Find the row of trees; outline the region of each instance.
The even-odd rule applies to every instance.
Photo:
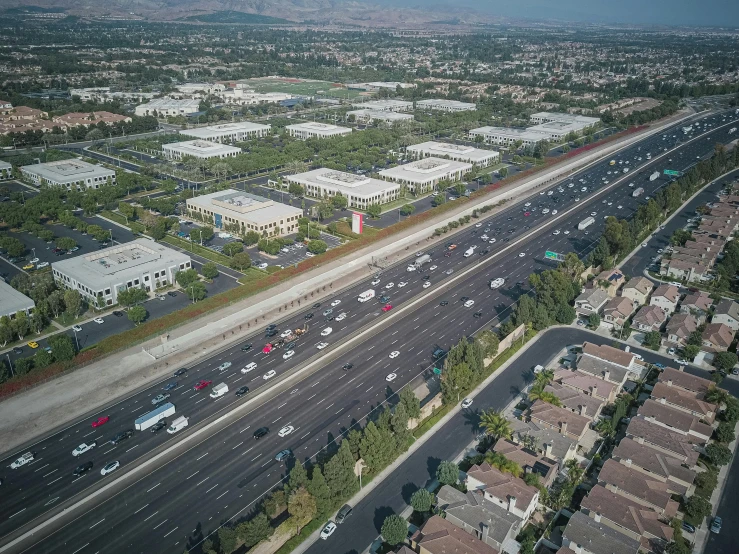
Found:
[[[455,403],[485,378],[485,368],[484,359],[496,357],[500,340],[497,334],[489,330],[484,330],[477,339],[464,337],[448,351],[442,368],[441,385],[442,401],[448,405]]]

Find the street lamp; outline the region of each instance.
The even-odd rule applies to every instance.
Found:
[[[11,360],[9,356],[9,353],[6,353],[6,355],[8,359],[10,369],[13,377],[14,377],[14,372]]]
[[[112,245],[113,241],[112,228],[109,229],[110,235],[110,239]]]
[[[76,330],[74,328],[72,329],[75,337],[75,341],[77,345],[77,349],[79,352],[80,348],[79,343]]]

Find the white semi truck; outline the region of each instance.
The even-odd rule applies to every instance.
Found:
[[[583,230],[595,222],[595,221],[594,217],[588,217],[580,222],[578,225],[578,230]]]
[[[414,261],[412,265],[417,269],[421,268],[423,265],[431,261],[432,257],[428,254],[425,254],[416,258]]]
[[[175,406],[171,403],[164,403],[154,410],[143,415],[135,420],[135,426],[136,430],[142,431],[152,426],[161,420],[175,414],[176,410]]]

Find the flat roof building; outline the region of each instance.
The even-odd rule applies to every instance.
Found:
[[[541,124],[551,122],[559,122],[578,126],[582,129],[593,126],[600,122],[599,118],[583,116],[576,114],[545,112],[538,112],[530,116],[531,123],[536,124]]]
[[[307,195],[322,198],[326,195],[330,197],[340,194],[347,198],[349,207],[365,209],[372,204],[384,204],[397,199],[400,193],[401,184],[371,178],[364,175],[358,175],[325,168],[321,168],[307,172],[284,177],[288,183],[295,183],[304,187]]]
[[[150,116],[156,113],[157,117],[184,115],[195,113],[199,111],[200,101],[197,99],[184,99],[180,100],[167,97],[154,99],[147,103],[139,105],[135,108],[135,115],[140,116]]]
[[[434,157],[429,157],[399,166],[383,170],[379,172],[383,179],[406,185],[411,192],[418,193],[423,193],[433,190],[439,182],[444,180],[453,181],[458,181],[473,168],[472,164],[451,160],[446,160]]]
[[[390,124],[394,124],[403,121],[409,121],[415,119],[412,114],[394,112],[370,109],[359,109],[346,112],[347,117],[354,116],[356,122],[364,124],[369,124],[375,121],[384,121]]]
[[[424,99],[416,102],[416,109],[426,109],[449,112],[474,111],[476,110],[476,104],[453,100],[441,99]]]
[[[174,160],[180,160],[186,156],[191,156],[196,158],[205,159],[218,158],[222,159],[235,156],[241,153],[242,149],[232,146],[204,140],[194,140],[175,143],[162,144],[162,150],[163,154],[167,159]]]
[[[17,290],[0,278],[0,317],[7,316],[13,320],[18,312],[24,312],[29,315],[35,307],[34,301]]]
[[[58,285],[80,292],[84,297],[93,302],[97,302],[97,297],[102,297],[107,305],[116,304],[118,293],[131,287],[138,287],[150,292],[164,286],[174,284],[176,272],[191,268],[190,256],[148,239],[141,239],[103,249],[89,254],[67,259],[52,264],[53,276]]]
[[[469,137],[473,140],[478,136],[482,136],[484,142],[488,144],[511,145],[519,141],[525,146],[532,146],[544,140],[549,140],[550,136],[548,133],[524,128],[510,128],[502,127],[484,126],[469,131]]]
[[[500,158],[499,152],[495,151],[478,149],[471,146],[442,143],[440,142],[430,141],[406,147],[407,153],[414,158],[433,157],[443,158],[470,163],[477,167],[485,167],[498,162]]]
[[[22,175],[38,186],[44,183],[50,186],[62,186],[70,190],[74,187],[78,190],[89,189],[97,189],[109,182],[114,185],[116,181],[115,171],[77,159],[70,159],[20,167]]]
[[[304,215],[302,209],[273,201],[267,198],[239,191],[229,189],[187,199],[187,208],[190,215],[198,214],[207,222],[212,223],[216,228],[230,230],[243,234],[249,231],[255,231],[261,235],[276,236],[291,234],[298,231],[298,219]]]
[[[342,127],[330,124],[315,122],[308,122],[285,126],[290,136],[302,140],[306,140],[312,138],[326,138],[350,134],[353,130],[350,128]]]
[[[0,160],[0,181],[12,178],[12,165],[9,163]]]
[[[239,142],[255,138],[261,138],[266,136],[270,133],[271,125],[266,125],[250,122],[235,122],[223,124],[183,130],[179,131],[180,134],[191,137],[223,143],[230,143]]]
[[[359,109],[367,109],[383,111],[406,112],[413,111],[413,102],[391,99],[384,99],[380,100],[376,100],[359,103],[353,103],[352,106]]]

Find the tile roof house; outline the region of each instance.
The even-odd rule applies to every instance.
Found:
[[[503,472],[485,462],[479,465],[474,465],[467,471],[466,484],[468,490],[479,490],[483,492],[485,498],[518,517],[526,522],[536,508],[539,497],[539,490],[535,487],[527,485],[522,479]]]
[[[593,288],[591,289],[585,289],[575,300],[575,311],[582,316],[587,317],[594,313],[599,313],[611,297],[603,289],[597,288]]]
[[[678,458],[690,468],[695,467],[699,456],[698,445],[690,436],[670,430],[641,416],[631,417],[626,432],[626,436],[633,439],[637,443],[645,445],[653,449]]]
[[[644,444],[641,444],[630,438],[624,436],[612,453],[612,459],[628,467],[641,472],[650,477],[665,482],[668,491],[674,494],[686,496],[692,494],[696,472],[686,467],[680,459],[664,452],[652,448]]]
[[[722,298],[716,306],[714,313],[711,320],[712,323],[723,323],[733,330],[734,332],[739,331],[739,304],[730,299]]]
[[[668,525],[660,521],[660,516],[657,512],[626,497],[617,494],[600,485],[596,485],[581,502],[581,510],[596,521],[641,542],[641,547],[651,552],[661,552],[667,542],[671,541],[673,534],[673,529]]]
[[[562,435],[557,431],[531,421],[522,421],[518,419],[510,420],[512,431],[511,441],[522,446],[525,445],[536,452],[541,456],[558,461],[561,464],[575,456],[578,441]]]
[[[497,551],[506,551],[513,552],[517,551],[517,545],[512,548],[505,548],[509,545],[515,545],[515,538],[523,525],[523,520],[505,509],[490,501],[485,499],[483,494],[478,491],[470,491],[464,493],[448,485],[444,485],[438,492],[436,498],[436,507],[445,512],[445,519]]]
[[[562,407],[567,409],[574,413],[588,418],[592,420],[598,417],[604,404],[604,402],[594,397],[566,387],[556,382],[552,382],[546,386],[544,390],[553,394],[560,400]]]
[[[649,398],[645,401],[638,411],[638,415],[642,416],[649,421],[676,432],[689,436],[691,441],[696,444],[703,446],[710,438],[714,429],[709,425],[700,422],[700,419],[690,414],[674,408],[667,405],[664,399],[657,400]]]
[[[599,345],[584,341],[582,349],[583,356],[591,357],[597,359],[602,360],[621,367],[630,371],[638,371],[636,360],[633,353],[627,352],[608,345]]]
[[[495,444],[491,451],[504,455],[507,459],[516,463],[523,469],[524,473],[534,473],[538,475],[541,483],[546,487],[551,486],[559,470],[559,464],[556,460],[542,456],[536,452],[527,448],[508,439],[500,439]]]
[[[670,278],[688,281],[697,281],[708,274],[710,267],[708,264],[692,261],[687,261],[679,259],[675,256],[671,259],[662,259],[660,270],[660,275],[666,276]]]
[[[652,281],[642,276],[631,278],[624,286],[621,292],[621,296],[630,299],[636,306],[646,304],[649,295],[654,287]]]
[[[666,319],[666,314],[659,306],[648,305],[650,306],[642,306],[633,318],[632,321],[632,327],[644,332],[660,331]]]
[[[576,414],[565,408],[561,408],[547,403],[540,400],[536,400],[529,409],[528,414],[530,420],[539,425],[546,426],[556,431],[577,441],[581,440],[588,429],[591,422],[590,418]]]
[[[679,507],[679,503],[672,499],[666,483],[649,477],[631,468],[612,459],[608,459],[599,472],[598,479],[599,484],[609,490],[654,510],[667,520],[675,516]]]
[[[607,324],[617,327],[622,327],[624,323],[631,315],[635,309],[634,305],[631,299],[624,297],[614,297],[607,302],[603,309],[603,321]]]
[[[619,288],[624,284],[625,280],[623,272],[615,268],[610,270],[606,270],[597,275],[594,280],[599,286],[602,284],[608,283],[608,287],[602,287],[610,297],[615,297]]]
[[[472,535],[464,531],[449,521],[434,515],[417,531],[413,535],[410,540],[412,548],[420,554],[499,554],[499,551]]]
[[[688,392],[692,392],[704,395],[714,384],[711,380],[700,377],[672,367],[665,367],[660,373],[657,381],[666,383],[668,386],[675,387]]]
[[[712,353],[727,351],[732,342],[734,337],[734,333],[729,326],[723,323],[709,323],[705,328],[702,334],[702,340],[701,351]]]
[[[693,315],[684,313],[679,313],[672,316],[668,322],[665,329],[667,336],[667,341],[674,345],[681,346],[685,346],[689,335],[697,329],[698,323],[696,319]]]
[[[563,548],[558,550],[557,554],[637,554],[640,547],[639,541],[605,525],[601,522],[598,522],[579,511],[573,514],[562,533],[562,540]]]
[[[689,313],[695,316],[700,321],[704,320],[710,308],[713,304],[713,301],[707,293],[700,291],[696,293],[689,293],[682,301],[680,305],[680,313]]]
[[[611,402],[615,400],[615,396],[616,386],[608,381],[586,374],[570,370],[565,370],[554,373],[554,381],[558,382],[564,386],[585,394],[592,396],[604,402]]]
[[[661,284],[654,291],[651,296],[650,305],[659,307],[668,315],[676,310],[680,295],[678,287],[667,284]]]
[[[676,387],[669,386],[666,382],[658,381],[651,392],[651,398],[668,406],[696,417],[709,424],[714,422],[717,408],[715,404],[703,400],[704,394],[684,391]]]

